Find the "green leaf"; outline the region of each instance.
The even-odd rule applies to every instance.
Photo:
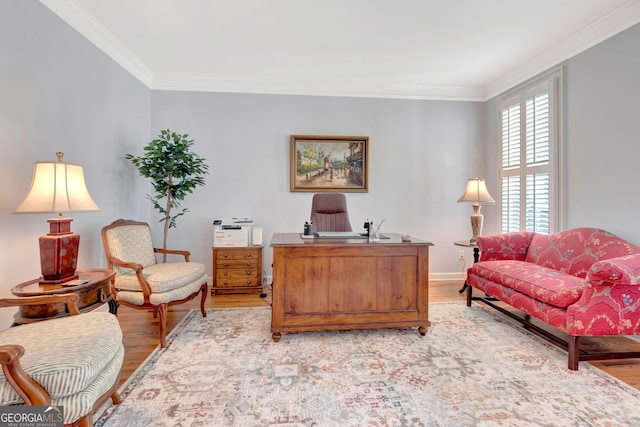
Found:
[[[160,222],[167,222],[170,228],[176,228],[176,219],[188,212],[188,208],[184,208],[175,215],[171,215],[172,209],[179,209],[186,196],[193,193],[197,187],[205,185],[205,175],[209,174],[209,166],[204,158],[191,151],[194,141],[187,139],[189,135],[176,133],[166,129],[160,131],[160,134],[143,148],[144,155],[139,157],[129,154],[124,155],[138,171],[139,175],[150,180],[155,193],[153,196],[147,195],[153,206],[162,216]]]

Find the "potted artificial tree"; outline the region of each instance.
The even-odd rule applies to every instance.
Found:
[[[185,207],[178,211],[187,194],[193,193],[194,189],[205,184],[204,177],[208,172],[209,167],[200,156],[190,151],[193,141],[187,139],[189,134],[179,134],[168,130],[161,130],[158,139],[154,139],[144,147],[145,155],[138,157],[128,153],[125,157],[137,168],[140,175],[150,179],[154,189],[155,195],[146,195],[162,216],[160,222],[164,222],[163,248],[167,249],[167,237],[169,229],[176,227],[176,219],[188,211]]]

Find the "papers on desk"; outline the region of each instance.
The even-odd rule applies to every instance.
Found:
[[[356,232],[352,232],[347,231],[343,232],[318,232],[314,234],[316,234],[318,238],[359,238],[366,237],[361,234]]]

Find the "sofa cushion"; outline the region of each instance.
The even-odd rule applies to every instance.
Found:
[[[515,260],[524,261],[526,257],[532,240],[536,233],[532,232],[512,232],[478,237],[477,243],[480,250],[480,261],[493,260]]]
[[[18,344],[25,348],[25,352],[20,361],[23,371],[44,387],[53,400],[76,394],[88,387],[100,374],[121,350],[122,344],[122,334],[117,318],[112,313],[95,311],[78,315],[17,326],[0,331],[0,344]],[[24,403],[6,380],[5,375],[0,373],[0,405],[4,405]]]
[[[527,253],[526,261],[542,266],[583,278],[585,278],[592,265],[598,261],[640,252],[640,247],[633,245],[606,231],[595,228],[577,228],[549,235],[535,234]]]
[[[105,367],[86,388],[77,393],[57,399],[52,399],[50,403],[54,406],[64,406],[64,423],[69,424],[87,414],[92,412],[96,401],[108,391],[109,391],[119,378],[124,358],[124,347],[122,342],[118,351]]]
[[[481,277],[500,284],[518,291],[531,297],[556,307],[565,308],[579,300],[586,285],[586,279],[580,278],[529,262],[508,260],[510,261],[482,261],[473,265],[472,272]]]

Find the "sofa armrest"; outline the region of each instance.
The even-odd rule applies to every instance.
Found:
[[[34,380],[25,373],[20,364],[20,359],[26,350],[22,346],[13,344],[0,345],[0,365],[7,381],[28,406],[48,406],[51,401],[49,394]]]
[[[512,233],[497,234],[478,237],[477,243],[481,252],[480,261],[503,260],[515,260],[524,261],[526,257],[528,249],[532,241],[533,237],[536,233],[532,232],[514,232]]]
[[[587,274],[587,279],[590,285],[592,284],[599,285],[605,283],[617,285],[636,285],[640,284],[640,253],[633,254],[600,261],[593,264]]]

